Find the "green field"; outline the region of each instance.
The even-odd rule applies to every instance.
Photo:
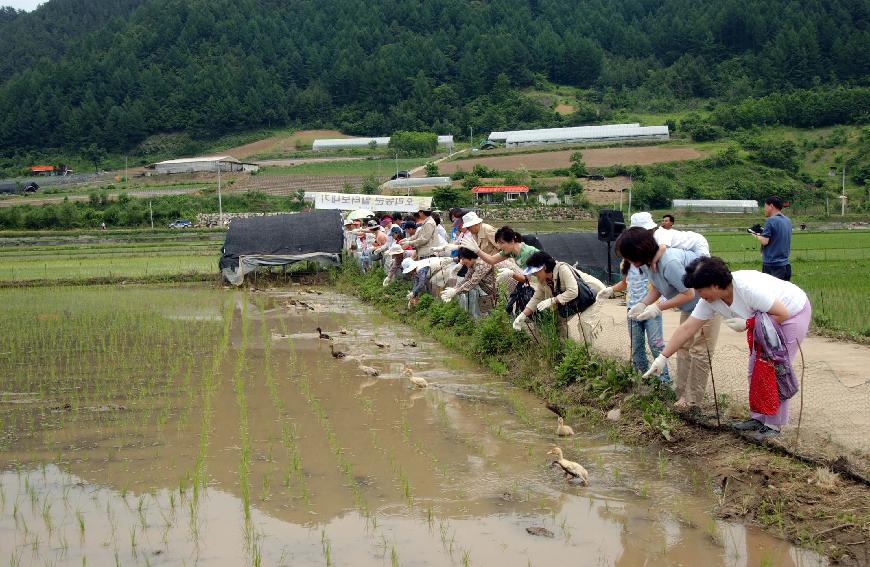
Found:
[[[261,168],[260,175],[279,175],[346,176],[365,176],[386,177],[395,174],[396,170],[408,170],[423,165],[432,158],[401,158],[403,159],[357,160],[311,162],[289,167],[270,166]]]

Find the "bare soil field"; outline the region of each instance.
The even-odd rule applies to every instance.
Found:
[[[567,104],[558,104],[555,109],[555,112],[559,114],[564,115],[570,114],[574,112],[574,106]]]
[[[646,146],[640,147],[596,148],[582,150],[583,158],[587,166],[596,167],[604,167],[618,164],[629,165],[644,165],[663,162],[679,161],[702,158],[702,154],[693,148],[661,146]],[[539,170],[566,167],[570,166],[570,157],[576,150],[565,150],[528,154],[506,155],[445,162],[438,167],[442,173],[451,173],[459,169],[470,171],[477,163],[496,170],[512,170],[523,166],[530,170]]]
[[[584,188],[584,193],[591,203],[596,205],[607,204],[618,204],[620,200],[620,193],[631,186],[631,180],[626,176],[619,176],[598,180],[582,179],[578,180]],[[543,192],[551,189],[556,190],[560,184],[568,179],[567,177],[551,177],[547,178],[536,178]]]
[[[238,159],[244,159],[257,154],[269,151],[293,150],[298,145],[303,145],[310,146],[316,138],[344,138],[349,137],[335,130],[302,130],[289,135],[284,134],[267,138],[227,150],[227,153]]]

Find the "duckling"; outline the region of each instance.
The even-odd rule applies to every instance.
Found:
[[[554,455],[558,457],[558,459],[552,463],[557,464],[561,467],[565,474],[565,478],[576,478],[584,485],[588,485],[588,473],[584,467],[578,463],[564,459],[562,450],[558,447],[553,447],[546,455]]]
[[[416,341],[412,340],[411,341],[403,342],[401,344],[406,347],[410,347],[412,348],[417,347],[417,345]]]
[[[414,376],[410,367],[406,367],[403,372],[408,378],[412,385],[419,388],[425,388],[428,386],[428,382],[423,378],[418,376]]]
[[[378,348],[383,349],[387,348],[388,345],[384,343],[378,341],[374,339],[373,338],[373,342]]]
[[[319,336],[318,338],[320,339],[327,340],[331,340],[331,337],[327,334],[323,333],[321,328],[317,326],[316,331],[317,331]]]
[[[349,333],[347,329],[343,328],[341,328],[339,332],[342,335],[348,335]]]
[[[333,358],[339,359],[343,358],[347,356],[347,353],[340,351],[335,350],[334,345],[333,343],[330,343],[330,352]]]
[[[376,377],[379,375],[379,371],[376,368],[369,366],[364,365],[359,363],[358,367],[360,371],[369,376]]]
[[[575,433],[571,427],[564,425],[564,420],[560,415],[558,418],[558,424],[556,430],[556,436],[573,436]]]

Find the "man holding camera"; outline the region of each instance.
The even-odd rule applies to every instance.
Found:
[[[767,219],[763,228],[757,225],[747,230],[761,243],[762,263],[762,272],[768,274],[785,281],[790,281],[792,273],[791,267],[789,263],[790,245],[792,230],[790,219],[782,214],[783,202],[779,196],[770,196],[765,201],[764,211]]]

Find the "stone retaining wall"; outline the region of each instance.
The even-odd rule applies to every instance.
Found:
[[[535,206],[533,207],[481,207],[481,216],[485,219],[496,219],[515,222],[543,220],[589,220],[593,218],[592,213],[586,209],[569,207],[547,206]]]

